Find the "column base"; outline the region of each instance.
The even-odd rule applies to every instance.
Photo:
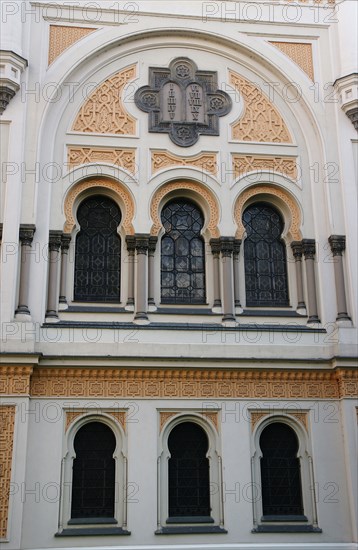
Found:
[[[69,306],[68,305],[67,301],[63,302],[60,301],[59,304],[59,310],[62,311],[67,310]]]
[[[31,322],[32,319],[29,311],[29,313],[18,312],[15,312],[15,319],[16,321],[25,322]]]
[[[15,312],[15,315],[26,315],[30,316],[30,311],[28,307],[29,306],[23,305],[19,305]]]
[[[144,312],[137,312],[135,315],[133,322],[134,323],[140,325],[145,325],[150,324],[150,322],[146,313]]]
[[[349,328],[353,326],[351,319],[349,317],[343,318],[338,318],[337,316],[336,322],[338,327],[343,328]]]
[[[157,307],[155,303],[153,301],[152,303],[148,303],[148,310],[149,312],[153,312],[157,311]]]
[[[56,311],[47,311],[45,317],[45,322],[48,323],[56,323],[60,321],[60,320]]]
[[[222,307],[220,306],[215,306],[215,304],[212,308],[212,310],[210,310],[214,313],[218,313],[221,314],[222,312]]]
[[[299,315],[306,316],[307,314],[307,312],[305,306],[298,306],[296,310],[296,311]]]
[[[310,316],[307,322],[307,324],[314,325],[320,325],[321,323],[321,322],[318,316]]]
[[[244,311],[242,307],[241,306],[240,304],[239,306],[235,306],[235,314],[237,315],[241,315],[243,312]]]

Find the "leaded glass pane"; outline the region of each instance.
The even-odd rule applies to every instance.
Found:
[[[247,236],[244,243],[245,269],[246,299],[247,306],[282,307],[289,305],[288,286],[285,245],[281,239],[283,224],[280,216],[276,210],[270,206],[262,203],[258,203],[248,207],[243,214],[243,221]]]
[[[82,202],[78,210],[77,217],[81,228],[76,239],[75,272],[74,299],[80,301],[109,302],[120,302],[120,260],[121,246],[120,239],[117,233],[117,228],[121,220],[121,214],[119,209],[113,201],[106,197],[97,196],[89,198]]]
[[[176,200],[168,203],[163,209],[161,218],[165,233],[161,242],[161,297],[163,303],[205,303],[205,266],[204,243],[200,234],[204,221],[201,211],[191,202],[183,200]]]
[[[300,468],[300,463],[297,457],[298,445],[298,441],[296,435],[292,429],[285,424],[276,422],[271,424],[264,429],[260,438],[260,447],[263,455],[261,459],[261,477],[263,508],[263,515],[303,515]]]
[[[189,422],[185,422],[174,427],[169,436],[168,441],[168,446],[170,453],[170,457],[168,466],[169,482],[169,517],[198,516],[210,516],[209,466],[209,462],[206,456],[208,449],[208,440],[204,431],[196,424]]]

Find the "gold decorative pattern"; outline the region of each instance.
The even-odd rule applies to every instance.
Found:
[[[95,147],[68,147],[68,163],[71,168],[82,164],[98,162],[103,162],[113,164],[121,167],[135,175],[136,169],[135,157],[136,151],[135,149],[115,149]]]
[[[160,433],[169,419],[177,415],[184,414],[190,414],[191,411],[180,410],[182,411],[160,411]],[[219,430],[218,421],[218,411],[210,411],[204,409],[200,411],[200,415],[211,421],[214,425],[217,431]]]
[[[94,190],[109,189],[114,191],[124,204],[124,210],[122,222],[121,222],[127,235],[133,235],[134,233],[132,222],[134,214],[134,202],[128,190],[119,182],[106,178],[96,178],[80,182],[73,187],[66,196],[64,206],[65,219],[64,230],[65,233],[71,233],[76,224],[74,216],[73,208],[75,200],[82,192],[91,188],[97,188]]]
[[[293,417],[297,420],[302,424],[306,431],[308,431],[308,412],[285,409],[282,413],[284,416]],[[251,428],[253,433],[255,427],[260,420],[265,417],[272,417],[272,411],[260,410],[250,411],[251,421]]]
[[[353,370],[339,369],[337,371],[337,379],[339,387],[339,391],[340,397],[351,397],[356,398],[358,394],[358,369]]]
[[[9,505],[11,478],[12,460],[14,440],[15,414],[16,408],[12,405],[2,405],[0,408],[0,539],[6,538],[7,534],[7,530],[9,510]]]
[[[73,127],[74,131],[90,133],[126,135],[134,135],[136,130],[136,122],[135,118],[128,114],[125,109],[122,100],[122,93],[126,84],[136,76],[136,67],[133,65],[122,70],[109,78],[98,87],[83,104],[78,114]]]
[[[164,426],[169,419],[173,417],[179,413],[179,411],[161,411],[160,414],[160,432],[161,432]]]
[[[252,197],[256,195],[267,194],[280,198],[289,208],[291,217],[289,231],[294,241],[295,240],[302,240],[300,229],[301,225],[301,218],[300,211],[295,201],[285,190],[272,186],[262,186],[258,185],[249,188],[242,193],[238,198],[235,205],[234,217],[238,227],[236,233],[236,238],[242,239],[245,232],[244,226],[242,222],[242,214],[245,203]]]
[[[66,411],[66,420],[65,431],[67,431],[70,425],[78,418],[85,415],[92,413],[98,414],[105,413],[112,416],[122,427],[125,432],[126,430],[126,411],[120,411],[111,409],[87,408],[89,409],[73,409],[70,411]]]
[[[79,27],[59,25],[50,25],[49,32],[50,32],[49,39],[49,46],[48,63],[49,65],[67,49],[70,47],[80,39],[97,30],[93,28]]]
[[[28,395],[30,390],[30,377],[33,370],[33,366],[13,365],[2,365],[0,368],[0,394],[9,396],[14,395]]]
[[[244,111],[240,119],[232,124],[232,139],[242,141],[266,142],[285,143],[292,143],[292,139],[285,123],[282,117],[276,108],[269,100],[256,84],[247,80],[241,76],[235,73],[230,71],[230,81],[234,88],[242,95],[244,102]]]
[[[152,156],[151,160],[152,166],[152,173],[154,174],[162,169],[174,166],[192,166],[200,168],[204,171],[209,172],[215,175],[217,174],[217,153],[201,153],[194,156],[186,157],[179,156],[163,150],[164,151],[152,151]]]
[[[293,60],[309,77],[313,82],[314,80],[313,57],[312,52],[312,44],[303,43],[281,42],[270,41],[270,43],[279,49],[285,54]]]
[[[196,182],[180,181],[168,183],[158,189],[154,194],[151,204],[151,215],[153,222],[151,230],[151,235],[158,235],[159,232],[162,226],[160,219],[159,205],[163,198],[169,193],[176,190],[188,190],[193,191],[199,195],[205,200],[209,207],[210,217],[208,227],[211,237],[219,237],[220,235],[218,228],[219,216],[219,210],[217,202],[212,192],[205,188],[203,185]]]
[[[296,158],[292,157],[279,157],[257,156],[233,154],[232,156],[234,173],[236,178],[240,177],[249,172],[254,172],[267,171],[281,173],[293,180],[297,180],[297,171]]]
[[[358,390],[358,373],[352,370],[339,372],[315,371],[230,370],[172,369],[111,369],[59,368],[35,368],[31,383],[31,396],[36,397],[116,397],[120,395],[124,398],[231,398],[314,399],[318,398],[333,399],[343,396],[349,396]],[[336,383],[343,377],[344,383]]]

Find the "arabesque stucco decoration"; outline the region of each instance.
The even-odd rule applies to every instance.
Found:
[[[299,208],[294,199],[285,190],[272,186],[265,186],[257,185],[247,189],[240,194],[236,202],[234,212],[234,217],[237,224],[236,239],[242,239],[246,230],[245,229],[242,220],[243,207],[250,198],[256,195],[271,195],[280,199],[286,204],[290,212],[290,225],[288,231],[291,235],[292,239],[298,241],[302,239],[300,228],[301,226],[301,216]]]
[[[249,172],[254,172],[258,173],[261,171],[277,172],[285,175],[293,180],[297,180],[297,169],[296,158],[292,157],[280,157],[276,156],[274,157],[266,156],[233,154],[232,157],[234,174],[236,178],[240,177]]]
[[[308,432],[308,411],[297,411],[289,409],[285,409],[282,413],[283,416],[292,417],[299,421],[305,429]],[[272,417],[272,411],[260,410],[250,411],[251,421],[251,428],[253,432],[255,427],[260,420],[265,417]]]
[[[164,150],[151,151],[151,158],[152,172],[153,174],[165,168],[177,166],[191,166],[199,168],[204,171],[217,175],[217,154],[213,152],[207,153],[202,153],[192,156],[179,156]]]
[[[117,165],[125,169],[135,175],[136,169],[135,157],[136,151],[135,149],[119,149],[95,147],[72,147],[68,147],[68,163],[72,169],[72,167],[87,163],[102,162]]]
[[[191,411],[182,410],[180,411],[160,411],[160,433],[164,426],[170,418],[172,418],[175,416],[179,416],[186,414],[190,414]],[[199,414],[205,418],[210,420],[218,431],[219,428],[218,423],[218,411],[211,411],[202,409]]]
[[[99,85],[82,106],[77,116],[72,129],[77,132],[107,134],[126,135],[134,135],[136,131],[136,119],[127,113],[123,105],[122,96],[123,90],[126,84],[136,76],[136,65],[131,65],[115,74]]]
[[[33,370],[33,366],[15,365],[2,365],[0,368],[0,395],[29,395],[30,387],[30,377]]]
[[[122,427],[125,432],[126,430],[126,412],[117,410],[109,409],[87,408],[89,409],[71,409],[71,411],[66,411],[66,418],[65,431],[67,431],[71,424],[77,419],[82,416],[93,414],[100,414],[105,413],[113,417]]]
[[[303,43],[285,42],[280,42],[270,41],[269,43],[273,45],[279,49],[289,57],[307,74],[312,81],[314,81],[313,54],[312,53],[312,44]]]
[[[104,369],[74,368],[35,368],[31,381],[31,396],[36,397],[92,397],[133,398],[228,398],[317,399],[333,399],[341,397],[355,397],[358,391],[358,371],[353,369],[339,369],[335,371],[315,370],[274,371],[268,370],[178,369],[156,369],[152,368],[140,369],[134,368],[122,369],[108,368]]]
[[[219,208],[216,200],[212,192],[208,190],[205,186],[196,182],[184,181],[178,181],[174,182],[168,183],[159,188],[154,194],[151,204],[151,215],[153,222],[151,230],[151,235],[157,236],[162,226],[160,218],[159,206],[163,198],[169,193],[176,190],[188,190],[193,191],[202,197],[208,203],[210,214],[210,218],[207,227],[212,238],[221,236],[218,229],[219,215]]]
[[[9,513],[9,504],[11,480],[12,459],[14,442],[14,432],[16,407],[13,405],[1,405],[0,408],[0,539],[6,538],[7,534],[7,530]]]
[[[50,25],[49,30],[49,41],[48,64],[49,65],[67,49],[77,42],[77,41],[98,29],[93,28],[58,25]]]
[[[124,204],[124,212],[122,212],[122,220],[121,224],[125,231],[126,235],[133,235],[134,233],[132,222],[134,214],[134,202],[128,190],[119,182],[106,178],[94,178],[77,183],[68,193],[65,199],[64,206],[65,221],[64,228],[64,233],[71,233],[76,224],[74,209],[74,204],[77,197],[84,191],[95,187],[95,192],[99,192],[103,189],[110,189],[119,197]]]
[[[287,143],[293,143],[288,129],[281,115],[265,94],[261,91],[258,85],[231,71],[229,72],[230,82],[235,89],[242,95],[244,103],[244,110],[239,120],[235,121],[232,125],[232,139],[241,141],[264,142]]]

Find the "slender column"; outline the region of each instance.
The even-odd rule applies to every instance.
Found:
[[[59,271],[58,266],[60,259],[60,252],[62,232],[60,231],[50,231],[49,236],[49,264],[48,287],[48,296],[47,305],[46,318],[50,320],[58,320],[58,297],[57,293],[58,281],[58,275]]]
[[[346,241],[345,236],[337,235],[331,235],[328,240],[333,254],[334,262],[335,281],[336,285],[337,307],[337,321],[341,320],[350,321],[347,311],[347,304],[346,299],[344,275],[342,254],[346,246]]]
[[[155,270],[155,252],[158,239],[156,236],[149,236],[148,260],[148,309],[155,312],[156,308],[154,297]]]
[[[67,275],[68,259],[68,252],[71,240],[71,236],[68,234],[62,234],[61,239],[61,265],[60,286],[60,290],[59,303],[63,305],[61,309],[67,309],[68,305],[67,303],[66,292]]]
[[[213,257],[213,276],[214,296],[213,311],[216,307],[221,309],[221,304],[220,281],[220,239],[216,238],[210,239],[210,244]]]
[[[320,321],[318,314],[316,292],[316,288],[314,268],[314,263],[316,248],[314,239],[304,239],[302,242],[306,265],[307,288],[308,308],[308,323],[319,323]]]
[[[128,292],[127,303],[125,309],[133,311],[134,307],[134,270],[135,248],[135,236],[126,236],[126,240],[128,256]]]
[[[136,290],[135,313],[134,321],[145,324],[149,322],[147,315],[147,297],[148,291],[147,287],[148,277],[148,259],[149,235],[143,234],[137,234],[135,237],[135,246],[137,255],[136,272],[136,283],[137,287]]]
[[[298,313],[305,315],[306,313],[306,306],[304,300],[303,288],[302,267],[302,261],[303,247],[302,242],[296,241],[291,243],[291,246],[295,260],[296,279],[297,291],[297,309]]]
[[[234,293],[233,268],[233,261],[234,241],[234,237],[220,237],[220,244],[222,260],[223,305],[223,322],[235,322]]]
[[[18,307],[15,312],[16,315],[30,315],[30,311],[28,306],[29,296],[29,286],[30,264],[30,257],[33,238],[36,229],[34,225],[30,224],[20,224],[19,237],[21,244],[21,255],[20,274],[19,297]]]
[[[241,314],[242,312],[241,303],[240,303],[239,280],[239,258],[241,243],[241,239],[235,239],[234,244],[233,258],[234,270],[234,290],[235,308],[239,310]]]

